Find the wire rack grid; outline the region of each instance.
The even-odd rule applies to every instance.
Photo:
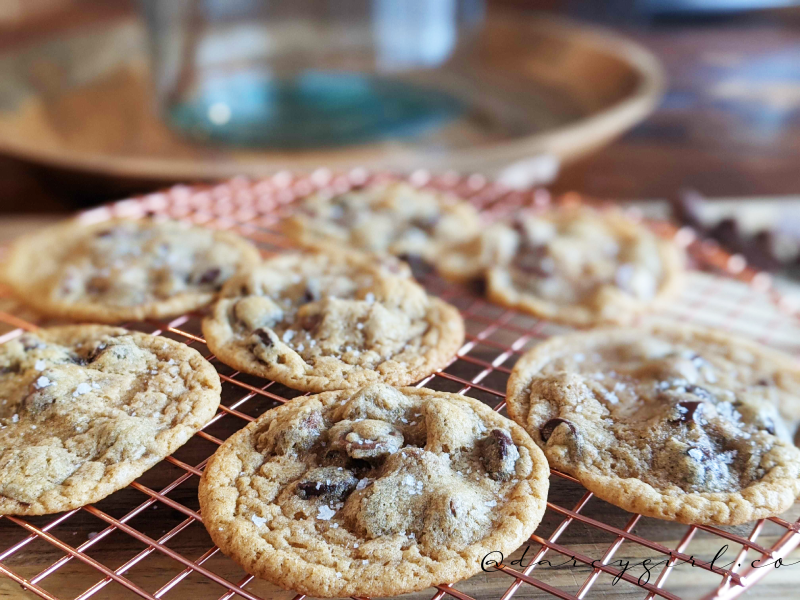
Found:
[[[24,518],[0,516],[0,572],[7,578],[5,587],[0,579],[0,595],[40,597],[50,600],[98,598],[204,598],[262,600],[268,598],[301,598],[249,576],[218,551],[203,528],[196,498],[197,482],[209,457],[224,439],[259,415],[299,394],[278,384],[231,370],[210,354],[200,331],[200,314],[187,314],[171,320],[127,323],[128,328],[177,339],[199,350],[217,368],[224,387],[219,413],[188,444],[126,488],[95,505],[57,515]],[[734,529],[672,524],[627,513],[598,500],[567,475],[552,470],[550,496],[544,520],[525,548],[495,564],[487,562],[487,571],[454,586],[448,584],[408,597],[459,600],[555,597],[567,599],[585,598],[592,590],[616,597],[676,599],[685,596],[730,599],[750,588],[800,545],[800,510],[788,518],[775,517]],[[81,214],[88,221],[124,216],[135,218],[154,213],[211,227],[235,230],[256,242],[267,256],[292,247],[276,227],[296,199],[314,192],[340,193],[355,187],[396,177],[357,170],[339,175],[323,169],[305,177],[284,172],[264,180],[234,179],[215,186],[179,186],[160,193],[124,200]],[[567,329],[484,301],[478,290],[446,282],[431,271],[415,273],[428,291],[458,306],[467,326],[467,340],[450,366],[418,383],[439,390],[468,394],[503,412],[505,385],[516,358],[538,342]],[[675,236],[698,265],[722,272],[714,275],[692,273],[686,293],[666,310],[672,318],[736,329],[763,341],[798,353],[796,322],[770,287],[768,277],[749,269],[740,257],[731,257],[716,245],[696,239],[690,231],[655,222],[661,234]],[[511,190],[478,176],[438,175],[418,171],[406,178],[414,185],[452,192],[475,203],[485,213],[495,215],[521,207],[546,205],[552,200],[543,189]],[[40,325],[22,306],[4,305],[0,317],[0,344]],[[714,560],[716,549],[725,545],[730,549],[723,560]],[[682,584],[669,588],[683,570]]]

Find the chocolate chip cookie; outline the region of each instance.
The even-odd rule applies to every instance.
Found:
[[[283,255],[267,261],[249,273],[234,277],[225,285],[211,315],[203,321],[203,332],[209,347],[223,362],[239,370],[272,379],[296,389],[315,392],[357,387],[376,380],[398,385],[410,384],[448,365],[464,340],[464,324],[458,311],[449,304],[430,296],[408,276],[407,265],[393,258],[381,259],[367,255],[329,251],[316,253]]]
[[[240,270],[259,262],[259,253],[250,243],[233,233],[196,227],[181,222],[147,219],[138,220],[111,220],[87,225],[76,219],[46,229],[17,241],[11,249],[4,275],[13,292],[37,311],[49,316],[106,323],[173,316],[195,309],[209,303],[227,279]]]
[[[800,450],[791,444],[772,397],[791,390],[781,382],[800,378],[795,362],[781,353],[719,332],[666,323],[643,329],[607,329],[552,338],[531,350],[517,362],[508,385],[508,412],[541,445],[552,467],[572,475],[597,496],[627,510],[658,518],[693,524],[733,525],[778,514],[792,505],[800,492]]]
[[[105,326],[88,325],[56,327],[22,335],[0,346],[0,514],[35,515],[65,511],[96,502],[125,486],[181,446],[214,416],[220,400],[220,381],[213,367],[197,351],[173,340]]]
[[[248,572],[288,589],[316,597],[365,596],[392,596],[466,578],[480,571],[481,558],[494,550],[509,554],[532,534],[545,510],[549,472],[544,456],[521,428],[474,399],[420,388],[394,388],[381,383],[358,390],[330,392],[298,399],[268,412],[228,439],[211,458],[201,480],[199,494],[203,520],[214,542]]]
[[[488,296],[497,303],[522,310],[543,318],[578,326],[592,325],[598,322],[624,323],[675,291],[682,271],[682,256],[676,245],[658,237],[641,224],[631,220],[615,209],[595,209],[588,206],[553,207],[542,213],[521,213],[512,219],[491,225],[477,238],[441,255],[435,264],[445,277],[460,280],[486,275]]]
[[[419,257],[430,262],[445,248],[466,240],[477,234],[480,226],[477,212],[472,205],[447,194],[416,188],[406,183],[398,182],[360,188],[335,196],[316,194],[300,201],[296,213],[284,223],[288,234],[305,246],[316,247],[321,244],[341,248],[345,246],[365,251],[386,253],[408,257]]]

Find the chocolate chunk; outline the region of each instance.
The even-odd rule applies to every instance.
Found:
[[[699,401],[682,401],[677,404],[676,407],[678,413],[676,418],[670,419],[670,422],[676,423],[681,422],[690,422],[695,421],[698,416],[702,413],[702,408],[703,403]]]
[[[275,334],[267,329],[260,328],[256,330],[255,329],[254,334],[262,345],[268,348],[274,346],[275,342]]]
[[[202,274],[199,280],[199,284],[210,284],[215,282],[219,277],[221,273],[221,268],[215,267],[207,270]]]
[[[418,217],[412,220],[411,225],[428,233],[432,233],[441,220],[441,214],[437,213],[426,217]]]
[[[303,295],[300,299],[300,304],[306,304],[318,300],[318,298],[316,295],[310,288],[306,287]]]
[[[539,278],[547,278],[553,274],[543,267],[543,261],[546,257],[546,248],[543,246],[527,246],[515,255],[512,265],[515,269],[529,275]]]
[[[105,229],[96,233],[95,236],[97,238],[106,238],[111,236],[115,233],[113,229]]]
[[[335,467],[321,467],[309,470],[302,481],[297,484],[296,491],[298,496],[304,499],[323,496],[333,499],[342,499],[356,488],[358,480],[349,470]]]
[[[398,257],[408,264],[415,279],[421,279],[433,272],[432,267],[420,256],[416,254],[404,254]],[[400,272],[398,268],[396,272]]]
[[[499,429],[495,429],[490,432],[489,436],[483,439],[480,445],[481,452],[481,459],[487,471],[492,479],[499,480],[506,480],[514,476],[516,463],[520,453],[511,438],[505,431]]]
[[[22,344],[24,350],[27,351],[44,347],[44,343],[32,336],[27,335],[23,335],[20,339],[20,343]]]
[[[96,295],[105,294],[111,287],[111,281],[105,277],[95,276],[88,281],[85,288],[87,293]]]
[[[13,366],[0,366],[0,375],[2,375],[14,372],[14,373],[18,372],[19,368],[17,364]]]
[[[322,315],[316,313],[304,315],[300,320],[300,326],[306,331],[314,331],[318,327],[322,320]]]
[[[556,427],[562,423],[568,426],[573,436],[577,436],[577,430],[574,424],[569,420],[561,418],[553,418],[546,422],[540,429],[540,434],[544,442],[547,442],[551,436]]]
[[[90,363],[94,362],[107,347],[107,344],[103,343],[100,343],[88,353],[86,361]]]
[[[68,358],[71,363],[81,366],[85,366],[87,364],[87,360],[80,356],[76,354],[72,353],[70,353]]]

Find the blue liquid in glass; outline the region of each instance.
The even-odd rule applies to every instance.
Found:
[[[457,118],[465,109],[462,103],[446,93],[397,80],[359,73],[343,72],[308,71],[290,79],[279,79],[260,72],[247,71],[207,79],[194,99],[189,102],[173,105],[167,115],[170,125],[193,138],[218,143],[250,147],[272,147],[293,149],[361,143],[392,137],[413,136]]]

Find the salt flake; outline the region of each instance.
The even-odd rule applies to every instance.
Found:
[[[321,520],[325,520],[326,521],[331,519],[337,512],[331,508],[324,505],[319,507],[317,518]]]
[[[73,393],[73,397],[77,397],[82,395],[92,390],[92,386],[88,383],[83,382],[78,385]]]

